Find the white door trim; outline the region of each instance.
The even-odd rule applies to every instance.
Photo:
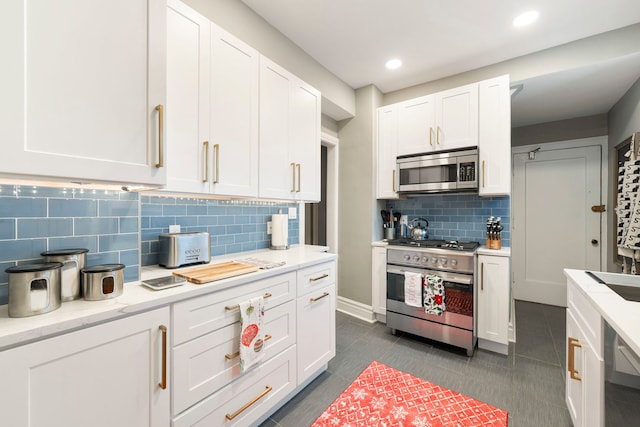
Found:
[[[561,141],[512,147],[512,165],[514,155],[517,154],[529,152],[539,148],[546,151],[551,150],[592,146],[601,146],[601,165],[600,169],[601,183],[601,199],[600,203],[606,206],[606,210],[600,221],[601,233],[601,269],[606,269],[609,252],[616,248],[610,248],[610,243],[607,226],[610,217],[614,212],[615,206],[608,206],[608,199],[609,186],[608,181],[608,159],[609,155],[608,140],[607,136],[594,137]],[[515,237],[512,229],[510,235]]]

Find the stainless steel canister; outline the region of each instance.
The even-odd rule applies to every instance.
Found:
[[[60,285],[61,281],[61,270],[64,264],[57,262],[49,263],[27,264],[10,267],[5,270],[9,276],[8,317],[26,317],[49,312],[59,308],[61,303]]]
[[[124,277],[124,271],[125,265],[121,264],[103,264],[84,268],[81,270],[82,280],[82,286],[84,299],[92,301],[108,299],[117,297],[123,293]]]
[[[63,265],[61,275],[61,300],[64,301],[79,299],[82,291],[80,270],[85,267],[86,261],[86,254],[89,249],[76,248],[74,249],[66,249],[47,251],[40,254],[49,262],[61,262]]]

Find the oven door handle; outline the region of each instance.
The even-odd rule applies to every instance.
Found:
[[[466,285],[467,286],[473,284],[473,279],[471,275],[466,275],[453,274],[445,272],[441,272],[414,268],[402,268],[400,267],[387,265],[387,273],[393,274],[404,275],[405,272],[412,272],[419,273],[423,275],[434,275],[442,277],[443,281],[450,282],[456,284]]]

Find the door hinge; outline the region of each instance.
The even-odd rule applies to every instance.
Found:
[[[595,205],[591,207],[591,210],[594,212],[601,213],[606,211],[606,209],[605,205]]]

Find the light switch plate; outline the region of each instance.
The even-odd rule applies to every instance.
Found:
[[[268,222],[267,223],[267,233],[268,235],[272,234],[272,222],[270,221]]]
[[[179,225],[169,225],[169,233],[179,233],[181,229],[181,226]]]
[[[294,207],[289,207],[288,210],[288,218],[291,219],[296,219],[297,217],[297,209]]]

